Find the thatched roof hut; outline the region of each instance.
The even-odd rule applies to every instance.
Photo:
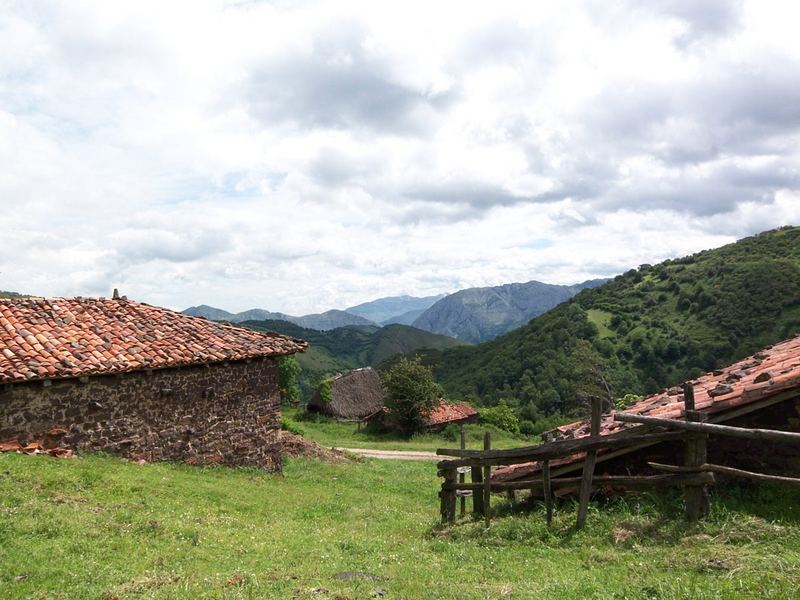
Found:
[[[307,406],[308,410],[343,420],[359,420],[382,409],[384,400],[384,394],[380,379],[376,371],[369,367],[366,367],[338,375],[323,382],[315,391]]]

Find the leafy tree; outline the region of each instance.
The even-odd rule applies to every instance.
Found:
[[[498,428],[514,434],[520,434],[520,423],[515,413],[509,406],[505,400],[501,400],[497,406],[480,410],[480,419],[482,423],[493,425]]]
[[[279,357],[278,362],[278,379],[282,401],[296,404],[300,402],[301,395],[298,380],[298,375],[300,374],[301,368],[296,358],[292,355]]]
[[[437,406],[439,399],[443,394],[441,387],[434,382],[431,368],[422,365],[419,358],[402,358],[381,376],[385,394],[385,404],[392,414],[392,418],[401,432],[406,435],[410,435],[422,429],[425,424],[427,414]]]

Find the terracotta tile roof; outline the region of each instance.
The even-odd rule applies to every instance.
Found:
[[[161,368],[295,353],[306,349],[306,342],[274,334],[266,335],[249,330],[185,315],[161,308],[126,300],[81,298],[26,298],[0,300],[0,383],[124,372],[147,368]]]
[[[478,415],[478,411],[466,403],[449,403],[445,400],[441,400],[439,405],[428,415],[428,426],[434,426],[470,418]]]
[[[724,420],[725,412],[769,397],[787,390],[800,389],[800,336],[764,349],[749,357],[720,370],[709,373],[691,381],[694,389],[696,410],[718,416],[717,420]],[[684,398],[681,385],[660,391],[626,408],[624,412],[670,419],[684,418]],[[553,429],[554,439],[569,439],[589,436],[589,422],[585,419]],[[498,480],[514,480],[539,471],[539,462],[499,468],[495,474]],[[603,416],[600,435],[610,435],[642,425],[614,422],[612,412]],[[570,464],[584,458],[581,454],[559,461],[553,461],[553,466]]]

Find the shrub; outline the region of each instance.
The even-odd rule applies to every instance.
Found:
[[[331,399],[331,393],[332,379],[324,379],[319,385],[319,392],[321,401],[326,404],[330,403]]]
[[[444,428],[441,433],[441,437],[442,437],[446,440],[454,442],[460,441],[460,425],[451,423]]]
[[[629,393],[620,398],[616,399],[614,404],[616,409],[621,410],[636,403],[637,402],[643,399],[643,397],[635,394]]]
[[[529,420],[522,420],[519,424],[520,434],[527,436],[531,436],[536,435],[536,426],[534,422]]]
[[[278,358],[278,380],[280,389],[281,401],[296,404],[300,402],[301,394],[298,379],[301,368],[295,356],[287,355]]]
[[[480,411],[480,419],[482,423],[493,425],[498,428],[513,434],[520,434],[520,426],[519,421],[513,410],[509,407],[505,401],[501,400],[497,406],[489,408],[485,408]]]

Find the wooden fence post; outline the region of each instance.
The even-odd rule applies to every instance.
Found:
[[[439,492],[440,504],[440,515],[442,524],[447,524],[447,497],[448,491],[446,488],[447,485],[446,470],[440,472],[439,473],[444,479],[441,488]]]
[[[443,523],[451,524],[455,521],[456,509],[456,491],[455,487],[457,480],[457,472],[455,468],[447,468],[443,474],[444,480],[440,494],[441,499],[440,510]]]
[[[478,518],[484,516],[484,508],[482,488],[480,489],[474,489],[472,494],[473,506],[473,518]],[[483,475],[482,466],[474,464],[471,467],[471,479],[473,484],[483,484]]]
[[[463,422],[460,426],[460,447],[463,451],[466,447],[466,436]],[[465,515],[466,509],[466,497],[462,494],[460,500],[460,516],[462,519]],[[465,483],[466,476],[464,472],[460,472],[458,477],[459,483]]]
[[[550,462],[549,460],[544,460],[542,467],[543,492],[546,509],[546,519],[548,527],[551,525],[553,513],[553,499],[551,485]],[[551,441],[551,433],[544,433],[542,437],[545,444]]]
[[[592,482],[597,454],[597,450],[592,450],[587,452],[585,459],[580,489],[580,493],[578,513],[576,523],[576,529],[580,529],[584,527],[588,512],[588,505],[592,487]],[[598,397],[591,397],[592,406],[591,409],[590,437],[595,438],[599,437],[602,406],[602,399]]]
[[[686,485],[685,490],[685,515],[688,521],[693,522],[708,515],[709,509],[709,499],[707,485]],[[700,467],[707,462],[707,434],[697,434],[689,436],[685,443],[685,467],[690,468]],[[702,422],[706,420],[707,415],[695,409],[695,401],[693,387],[689,382],[683,385],[685,410],[685,417],[688,422]]]
[[[483,509],[486,527],[489,527],[490,523],[490,517],[491,511],[490,507],[491,483],[491,466],[487,464],[484,468],[483,479]],[[484,450],[486,451],[491,450],[491,435],[489,431],[486,431],[484,435]]]

